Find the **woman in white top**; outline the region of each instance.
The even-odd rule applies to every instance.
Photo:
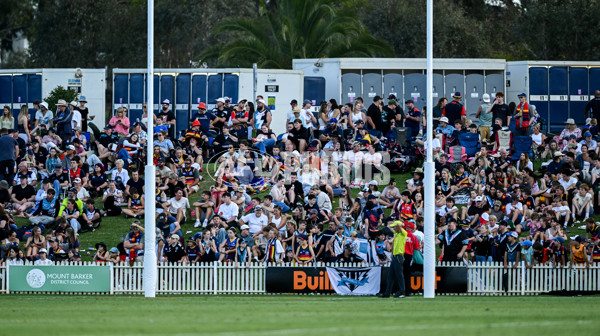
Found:
[[[283,216],[281,207],[278,205],[274,205],[273,210],[273,215],[271,216],[270,223],[273,224],[280,234],[281,235],[285,234],[286,230],[287,216]]]
[[[22,105],[18,117],[18,122],[19,138],[24,139],[25,143],[29,143],[30,141],[30,136],[28,124],[29,120],[28,107],[27,105]]]
[[[365,114],[361,111],[361,105],[358,101],[354,106],[350,117],[348,121],[348,126],[353,129],[356,130],[356,123],[361,120],[364,124],[366,122],[366,118]]]
[[[111,178],[112,181],[115,181],[117,177],[121,176],[123,185],[126,185],[129,179],[128,171],[124,169],[124,161],[121,159],[119,159],[115,161],[116,168],[112,171]]]
[[[304,193],[307,195],[310,189],[314,185],[318,185],[320,176],[316,170],[312,168],[309,163],[303,165],[300,173],[299,180],[302,184]]]
[[[539,153],[542,149],[543,150],[546,139],[546,136],[542,133],[540,131],[540,124],[535,124],[532,128],[533,131],[531,135],[532,141],[532,147],[534,151],[534,153],[536,153],[541,154]]]
[[[321,102],[318,115],[319,129],[321,131],[325,130],[328,125],[329,121],[328,110],[328,103],[324,101],[325,102]]]

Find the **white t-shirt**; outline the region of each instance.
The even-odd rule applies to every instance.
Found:
[[[77,192],[77,198],[81,200],[85,199],[90,197],[90,195],[88,191],[84,188],[80,188],[82,189]]]
[[[223,218],[227,221],[233,217],[237,217],[239,210],[239,209],[238,205],[232,202],[228,205],[224,203],[220,205],[218,212]]]
[[[53,264],[52,260],[48,259],[45,260],[39,259],[35,261],[35,265],[53,265]]]
[[[82,118],[81,114],[78,110],[74,110],[73,112],[72,121],[72,128],[78,127],[80,130],[82,126]]]
[[[382,161],[382,157],[381,153],[377,152],[373,154],[366,152],[363,156],[363,163],[366,163],[375,164],[378,166],[380,165]]]
[[[569,180],[565,180],[563,175],[563,178],[562,178],[558,181],[561,185],[566,190],[572,185],[577,183],[577,179],[571,175]]]
[[[250,227],[250,234],[254,234],[260,232],[267,224],[268,226],[268,219],[266,215],[262,214],[258,217],[257,217],[255,213],[251,213],[242,217],[242,221]]]
[[[185,211],[190,208],[189,202],[187,198],[182,196],[180,200],[176,200],[176,198],[174,197],[170,199],[169,198],[168,202],[170,206],[170,212],[173,214],[177,214],[178,209],[183,209],[184,213],[184,217],[185,215]]]
[[[351,164],[355,164],[358,162],[362,161],[362,160],[364,157],[364,152],[360,151],[356,152],[352,151],[346,151],[343,157],[343,161],[350,162]]]
[[[508,203],[506,206],[506,214],[509,215],[513,212],[513,208],[522,211],[523,209],[522,203],[518,202],[517,204],[513,206],[512,203]]]

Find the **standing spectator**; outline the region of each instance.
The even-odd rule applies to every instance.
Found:
[[[466,111],[463,105],[461,104],[462,96],[460,92],[455,92],[452,96],[454,100],[446,105],[443,111],[443,115],[449,119],[448,124],[455,125],[456,120],[460,120],[463,124],[466,119]]]
[[[138,221],[135,221],[131,226],[131,232],[128,233],[123,245],[125,249],[127,257],[131,265],[136,262],[143,262],[144,248],[144,239],[143,228],[140,226]]]
[[[386,298],[390,297],[393,288],[396,283],[399,289],[394,295],[394,298],[404,298],[405,294],[405,281],[403,268],[404,262],[404,254],[408,232],[404,228],[404,224],[399,221],[395,221],[390,226],[394,232],[394,237],[392,245],[392,255],[391,266],[388,273],[387,282],[387,286],[385,292],[378,297]]]
[[[480,105],[475,118],[479,118],[479,131],[481,136],[481,140],[487,140],[489,143],[491,133],[492,119],[493,116],[491,108],[490,99],[490,95],[486,93],[482,96],[483,104]]]
[[[462,259],[467,248],[468,244],[468,240],[466,235],[461,229],[457,229],[457,224],[456,219],[450,218],[448,222],[448,228],[441,234],[439,238],[442,242],[442,261],[457,261]]]
[[[18,126],[19,136],[25,143],[29,143],[31,139],[29,127],[29,117],[28,106],[26,105],[22,105],[18,117],[17,122],[18,120]]]
[[[48,103],[46,102],[42,102],[39,104],[40,110],[36,111],[35,118],[35,124],[34,131],[41,128],[41,125],[45,125],[47,129],[49,129],[51,125],[51,121],[53,120],[54,116],[52,112],[53,111],[48,110]]]
[[[504,96],[503,92],[496,92],[496,96],[493,102],[491,107],[487,107],[492,110],[492,119],[495,120],[499,118],[501,119],[502,125],[508,126],[512,117],[511,111],[508,105],[504,103]]]
[[[433,109],[433,129],[436,129],[439,125],[440,118],[443,116],[443,111],[447,104],[448,100],[447,98],[443,97],[438,100],[438,101],[436,105]]]
[[[419,239],[412,233],[416,230],[415,220],[409,220],[406,225],[406,230],[407,234],[404,257],[403,268],[403,273],[405,281],[405,296],[411,296],[411,285],[410,281],[411,277],[411,265],[413,260],[413,256],[416,251],[420,251],[421,247]]]
[[[367,120],[366,125],[368,129],[373,130],[379,130],[379,128],[383,127],[382,111],[383,107],[383,100],[380,96],[376,96],[373,98],[373,102],[368,108],[366,116],[367,116]]]
[[[77,102],[73,101],[69,103],[69,109],[72,111],[73,115],[71,123],[71,126],[73,130],[77,130],[81,131],[81,121],[82,117],[80,112],[77,109]]]
[[[414,100],[406,100],[405,103],[407,108],[405,126],[411,130],[410,137],[416,137],[419,133],[420,129],[421,111],[414,107]]]
[[[8,134],[7,129],[3,128],[0,131],[1,135],[0,140],[0,146],[3,150],[0,153],[0,180],[4,180],[12,184],[14,177],[15,173],[14,168],[15,166],[16,154],[19,153],[19,147],[17,142],[12,136]]]
[[[527,100],[527,96],[524,92],[518,95],[520,103],[516,106],[515,115],[513,116],[516,120],[516,130],[517,135],[527,135],[527,129],[528,129],[533,112],[533,109],[530,110],[530,106]]]
[[[600,120],[600,90],[595,90],[594,94],[594,98],[590,100],[586,106],[585,111],[585,116],[589,118],[594,118],[592,119]]]
[[[72,111],[67,108],[67,102],[63,99],[59,99],[56,105],[58,110],[57,111],[57,115],[54,120],[57,130],[57,134],[63,139],[70,139],[72,135],[72,129],[71,125],[72,117],[73,116]]]
[[[88,102],[87,101],[85,96],[81,95],[79,98],[79,107],[75,108],[80,112],[81,116],[81,131],[85,133],[86,132],[88,131],[87,127],[88,123],[88,120],[93,120],[95,116],[89,115],[89,109],[84,105]]]
[[[3,113],[1,118],[0,121],[1,128],[9,130],[13,130],[15,126],[14,123],[14,118],[12,114],[10,106],[6,105],[3,108]]]
[[[176,122],[174,113],[169,109],[170,105],[170,103],[169,99],[165,99],[162,103],[162,109],[157,115],[157,119],[162,119],[164,124],[167,125],[169,138],[174,139],[175,137],[175,124]]]
[[[164,247],[163,256],[163,260],[172,263],[181,263],[185,261],[186,255],[184,247],[180,243],[180,238],[178,234],[173,234],[166,238],[168,244]]]

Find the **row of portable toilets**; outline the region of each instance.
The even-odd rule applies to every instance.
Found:
[[[282,132],[285,128],[285,115],[288,111],[290,99],[309,100],[315,105],[334,97],[339,103],[355,102],[356,98],[362,97],[368,107],[375,95],[386,98],[393,93],[401,103],[411,99],[417,108],[423,109],[427,103],[425,59],[306,59],[294,61],[293,70],[258,69],[258,80],[254,84],[252,69],[156,69],[154,77],[154,111],[158,113],[161,101],[168,99],[175,114],[177,132],[187,128],[190,116],[195,113],[199,102],[206,102],[209,109],[215,106],[217,98],[226,96],[236,103],[240,98],[252,99],[255,92],[264,96],[274,111],[273,131]],[[433,80],[433,104],[441,97],[450,98],[457,91],[461,92],[468,116],[473,119],[485,93],[505,92],[507,102],[517,101],[517,95],[522,92],[527,93],[530,102],[555,131],[563,127],[566,120],[571,117],[581,126],[585,121],[584,109],[587,103],[593,96],[595,90],[600,90],[600,62],[550,62],[536,61],[506,62],[502,60],[472,59],[436,59]],[[52,79],[59,76],[66,86],[77,89],[90,100],[90,112],[96,115],[98,124],[104,121],[106,74],[103,69],[61,69],[40,69],[36,70],[0,70],[0,107],[9,106],[16,118],[22,104],[28,104],[33,119],[32,102],[43,98],[60,81]],[[114,113],[119,106],[127,106],[131,122],[141,119],[143,105],[147,95],[146,76],[145,69],[113,69],[112,77],[107,78],[112,82],[112,105],[109,109]]]
[[[0,76],[0,108],[7,106],[11,109],[15,122],[15,128],[17,125],[17,117],[20,111],[22,105],[28,105],[30,116],[33,120],[34,114],[33,105],[33,101],[42,100],[42,74],[16,74],[14,75],[8,75]]]

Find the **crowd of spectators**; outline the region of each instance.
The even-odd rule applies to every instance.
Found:
[[[243,99],[235,104],[227,97],[217,99],[215,108],[208,112],[206,103],[199,103],[186,131],[175,133],[175,117],[168,100],[163,101],[161,112],[149,115],[145,104],[141,120],[131,123],[126,108],[120,106],[103,130],[88,130],[91,118],[82,95],[76,103],[59,100],[56,112],[49,111],[46,102],[34,102],[35,118],[30,120],[26,104],[15,121],[8,106],[1,117],[0,188],[0,257],[13,265],[29,260],[39,264],[81,260],[79,234],[90,234],[117,216],[131,218],[130,232],[124,232],[119,244],[109,249],[103,242],[96,243],[93,258],[97,262],[131,263],[142,260],[146,249],[156,253],[159,261],[194,263],[216,261],[247,265],[252,262],[295,262],[303,265],[315,261],[389,263],[395,243],[403,243],[404,270],[416,264],[423,242],[423,170],[415,164],[422,161],[426,146],[425,112],[414,107],[414,100],[404,101],[404,109],[393,94],[386,100],[376,95],[367,107],[361,98],[340,106],[334,98],[313,108],[311,101],[291,101],[286,117],[286,131],[276,135],[272,130],[273,114],[261,95],[254,102]],[[600,111],[591,109],[585,125],[578,125],[570,118],[561,134],[545,132],[544,123],[524,93],[514,98],[520,103],[505,104],[503,92],[483,95],[475,120],[468,120],[460,92],[455,92],[450,102],[442,97],[432,110],[435,134],[432,145],[436,168],[435,220],[441,261],[502,261],[507,268],[520,264],[586,265],[600,261],[600,227],[591,217],[600,210],[600,165],[597,118]],[[142,220],[146,202],[156,202],[156,246],[145,247]],[[143,170],[147,156],[151,154],[156,168],[156,194],[146,197]],[[459,140],[463,133],[476,133],[476,154],[466,156]],[[530,147],[517,153],[512,141],[522,135],[532,139]],[[411,171],[403,191],[389,172]],[[147,149],[147,118],[154,119],[154,148]],[[587,234],[569,238],[571,227],[581,225]],[[29,224],[17,227],[15,217],[23,217]],[[368,241],[367,251],[362,250],[360,241]],[[406,239],[393,239],[401,231]]]

